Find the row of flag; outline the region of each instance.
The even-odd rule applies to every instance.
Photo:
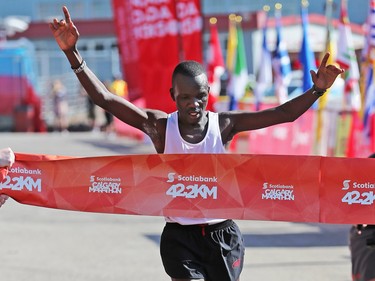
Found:
[[[367,21],[367,32],[366,36],[365,45],[363,49],[361,61],[361,80],[362,96],[361,100],[363,105],[360,112],[363,119],[363,123],[366,139],[370,144],[371,151],[375,151],[375,78],[374,74],[375,64],[375,0],[370,0],[370,6],[369,13]]]
[[[245,46],[243,32],[241,26],[242,17],[234,14],[229,15],[229,23],[226,62],[224,62],[220,44],[218,32],[215,18],[210,18],[210,35],[209,48],[207,62],[207,67],[208,79],[211,86],[211,94],[219,97],[221,89],[221,78],[224,74],[226,69],[229,77],[226,91],[230,97],[232,97],[234,101],[238,101],[244,96],[246,85],[248,82],[248,73]]]
[[[340,17],[338,28],[338,39],[335,43],[332,37],[332,1],[328,0],[326,4],[327,31],[326,36],[326,46],[320,57],[327,52],[331,53],[328,64],[336,63],[346,70],[343,76],[343,109],[356,112],[363,125],[362,131],[366,134],[368,141],[372,143],[372,148],[375,152],[375,73],[374,69],[375,59],[375,0],[369,0],[368,30],[361,60],[361,70],[359,67],[353,43],[353,37],[347,10],[347,0],[341,0]],[[232,15],[229,18],[229,27],[227,44],[226,63],[223,59],[216,24],[211,22],[211,33],[208,69],[210,83],[218,85],[212,89],[215,96],[220,94],[220,77],[226,69],[229,79],[227,94],[237,101],[244,97],[248,76],[244,39],[240,16]],[[282,8],[280,4],[275,4],[275,13],[276,47],[272,52],[267,44],[268,17],[269,7],[265,6],[266,18],[263,28],[263,35],[260,59],[260,66],[256,74],[256,84],[254,90],[256,109],[259,109],[265,93],[272,85],[275,90],[275,95],[279,103],[284,103],[288,98],[288,88],[291,78],[292,68],[285,41],[282,35],[281,12]],[[303,91],[309,90],[313,86],[309,70],[316,70],[315,56],[311,47],[308,33],[309,25],[307,0],[302,0],[301,5],[301,12],[302,38],[299,56],[299,61],[302,67],[303,77]],[[322,140],[324,121],[323,111],[327,105],[330,94],[329,90],[313,107],[317,110],[316,130],[315,135],[317,146]]]
[[[238,15],[232,14],[229,17],[229,25],[226,58],[226,62],[224,62],[220,45],[216,23],[216,19],[210,19],[210,38],[207,65],[209,80],[212,86],[212,94],[216,96],[220,94],[220,76],[226,70],[229,77],[228,81],[227,94],[232,97],[237,101],[241,99],[244,95],[246,86],[249,81],[244,37],[241,25],[242,17]],[[265,90],[272,85],[274,78],[277,99],[278,97],[280,104],[286,101],[288,97],[288,93],[287,88],[290,81],[291,69],[291,65],[285,42],[282,37],[281,26],[281,4],[275,13],[277,24],[276,28],[277,34],[277,40],[275,53],[273,57],[267,45],[267,22],[264,27],[262,51],[262,59],[261,57],[262,66],[259,71],[256,89],[254,91],[259,103],[263,98]]]

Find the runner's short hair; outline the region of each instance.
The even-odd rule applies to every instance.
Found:
[[[172,77],[172,84],[174,87],[175,83],[175,79],[178,74],[182,74],[182,75],[190,77],[194,77],[202,74],[202,73],[206,75],[206,71],[205,70],[201,64],[195,61],[191,60],[187,60],[180,63],[176,66],[173,72]]]

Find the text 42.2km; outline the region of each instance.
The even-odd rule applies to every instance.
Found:
[[[343,202],[349,204],[349,205],[354,204],[368,205],[372,205],[375,199],[375,196],[373,191],[361,192],[354,190],[356,191],[352,191],[348,192],[343,196],[342,201]]]
[[[217,186],[214,186],[210,188],[207,185],[203,184],[202,185],[194,184],[185,186],[184,184],[180,183],[172,185],[166,192],[166,195],[171,196],[174,198],[178,197],[193,198],[201,197],[205,199],[209,197],[212,197],[212,199],[217,199]]]

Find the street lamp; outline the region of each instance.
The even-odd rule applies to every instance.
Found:
[[[12,36],[13,35],[17,32],[21,32],[25,31],[29,27],[30,19],[29,17],[23,16],[8,16],[4,18],[0,18],[0,42],[5,42],[8,36]]]

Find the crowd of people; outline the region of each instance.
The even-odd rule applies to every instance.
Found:
[[[68,92],[62,81],[58,79],[51,81],[50,94],[53,113],[53,117],[52,131],[59,132],[68,132],[70,127],[81,124],[82,130],[89,130],[95,132],[104,132],[109,135],[115,135],[116,133],[113,114],[97,106],[87,94],[85,90],[82,86],[79,89],[79,94],[70,100],[77,100],[82,96],[85,100],[85,110],[86,114],[84,118],[79,119],[75,121],[76,124],[72,124],[70,115],[74,115],[73,109],[69,104]],[[126,81],[119,75],[117,75],[111,80],[106,80],[102,82],[112,93],[126,99],[128,98],[128,90]]]

